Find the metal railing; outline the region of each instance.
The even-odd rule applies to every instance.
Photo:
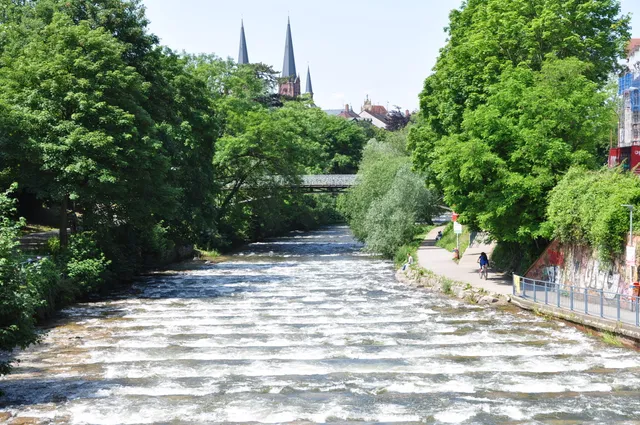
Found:
[[[540,304],[549,305],[587,315],[609,319],[633,325],[640,326],[640,297],[636,296],[605,291],[601,289],[587,288],[541,281],[514,275],[513,294]]]

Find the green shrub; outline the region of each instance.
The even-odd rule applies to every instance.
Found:
[[[426,236],[433,226],[429,225],[419,225],[414,228],[414,235],[411,241],[407,244],[403,245],[396,250],[394,257],[394,262],[397,268],[401,266],[407,261],[407,255],[410,254],[414,258],[414,262],[418,262],[417,251],[418,249],[423,242]]]
[[[449,280],[444,280],[443,284],[442,285],[442,290],[444,294],[450,295],[453,293],[452,290],[452,282]]]
[[[417,222],[429,222],[432,216],[438,212],[438,200],[431,191],[425,188],[423,178],[411,170],[410,159],[404,151],[394,144],[372,140],[366,146],[358,173],[357,184],[342,197],[338,205],[348,222],[356,237],[364,242],[367,251],[379,253],[389,258],[399,259],[398,251],[402,246],[411,242],[419,228]],[[402,260],[406,259],[406,253]]]
[[[539,257],[548,245],[548,241],[544,240],[534,240],[527,244],[523,243],[509,242],[498,242],[491,256],[492,267],[498,270],[512,272],[523,275],[528,269]]]
[[[617,169],[605,169],[598,171],[589,171],[577,167],[570,170],[550,194],[547,212],[548,218],[546,229],[549,235],[567,243],[584,243],[594,247],[599,253],[602,262],[610,262],[614,256],[623,252],[625,238],[629,230],[629,212],[622,204],[640,205],[640,180],[636,175]]]
[[[60,249],[58,242],[50,242],[49,246],[54,248],[52,252],[54,260],[61,271],[62,277],[58,283],[58,298],[63,303],[72,302],[75,298],[84,296],[98,289],[104,284],[108,265],[110,264],[96,242],[94,232],[82,232],[70,236],[68,246]]]
[[[28,278],[30,274],[30,265],[22,256],[18,248],[18,237],[23,221],[17,221],[10,219],[15,212],[15,201],[9,197],[15,186],[0,195],[0,351],[8,352],[16,347],[25,347],[37,340],[37,336],[35,332],[35,311],[42,303],[39,294],[39,288],[34,285],[35,281]],[[8,373],[10,363],[6,361],[0,361],[0,374]]]

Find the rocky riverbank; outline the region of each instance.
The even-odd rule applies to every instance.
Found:
[[[511,296],[502,294],[493,293],[483,288],[477,288],[468,283],[452,280],[434,273],[421,267],[415,265],[405,270],[399,269],[396,273],[396,278],[402,282],[423,289],[443,293],[474,304],[486,305],[503,306],[507,305],[511,303]]]
[[[398,269],[395,277],[401,282],[421,289],[445,294],[473,304],[496,306],[504,306],[511,305],[515,308],[532,311],[536,314],[546,317],[551,317],[575,325],[585,332],[598,335],[606,340],[610,335],[615,335],[619,344],[634,349],[640,349],[640,331],[635,327],[618,322],[611,321],[592,316],[578,314],[546,305],[537,304],[520,298],[513,298],[509,295],[494,293],[483,288],[475,287],[468,283],[452,280],[415,265],[406,270]]]

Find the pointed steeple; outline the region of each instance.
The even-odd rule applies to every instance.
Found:
[[[238,60],[238,64],[249,64],[248,53],[244,29],[243,20],[241,20],[240,44],[239,49]]]
[[[306,79],[306,88],[305,93],[307,93],[311,95],[312,98],[313,96],[313,91],[311,79],[310,74],[310,69],[308,65],[308,67]]]
[[[288,17],[288,19],[285,46],[285,51],[284,60],[283,64],[282,77],[288,77],[291,79],[295,79],[297,76],[294,54],[291,32],[290,21]]]

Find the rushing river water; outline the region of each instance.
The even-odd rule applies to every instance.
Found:
[[[78,305],[64,311],[65,320],[46,334],[42,343],[20,353],[15,373],[1,380],[0,410],[18,416],[37,418],[44,423],[101,424],[170,424],[319,422],[388,423],[540,424],[633,423],[640,415],[640,357],[635,351],[612,347],[575,329],[522,312],[509,312],[463,303],[453,299],[407,287],[395,281],[392,263],[362,254],[346,228],[336,227],[251,245],[228,261],[168,276],[150,278],[110,300]]]

